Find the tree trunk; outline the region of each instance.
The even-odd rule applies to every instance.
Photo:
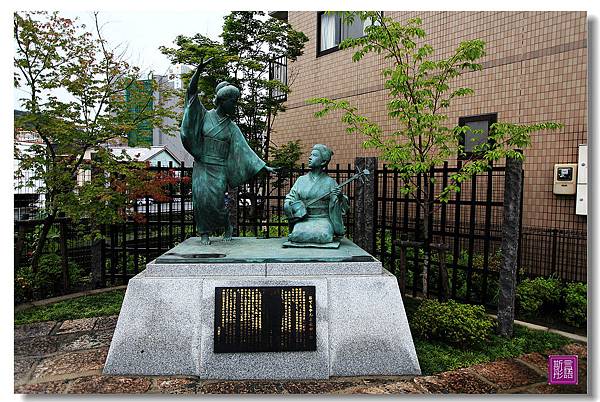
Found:
[[[21,222],[17,223],[18,228],[18,232],[17,237],[15,244],[14,259],[14,269],[16,270],[19,268],[23,250],[24,242],[25,244],[26,229],[26,225]]]
[[[499,275],[500,292],[498,304],[498,332],[501,336],[508,337],[512,337],[515,311],[516,277],[519,242],[519,226],[521,199],[521,192],[523,183],[522,166],[522,161],[517,159],[507,158],[505,172],[504,207],[502,245],[503,260]]]
[[[55,218],[55,214],[50,214],[44,219],[41,232],[37,242],[36,247],[32,254],[31,264],[33,273],[37,273],[39,266],[39,260],[44,247],[46,242],[47,237],[51,227],[54,222]]]
[[[430,243],[431,243],[429,231],[428,230],[430,217],[426,212],[423,216],[423,247],[424,251],[423,272],[423,296],[427,299],[429,294],[428,287],[428,279],[430,263]]]
[[[431,217],[430,211],[431,207],[430,202],[431,190],[429,183],[431,177],[430,174],[423,174],[423,181],[422,185],[423,197],[423,204],[422,237],[424,254],[423,269],[423,296],[427,299],[429,295],[428,282],[430,263],[430,254],[431,234],[429,231],[429,225]]]

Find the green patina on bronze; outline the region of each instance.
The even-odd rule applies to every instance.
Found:
[[[192,77],[186,95],[184,113],[181,128],[181,140],[185,148],[194,158],[192,181],[192,198],[197,232],[201,235],[202,244],[210,244],[209,233],[225,229],[224,240],[229,241],[232,235],[232,226],[229,221],[229,213],[225,205],[225,193],[228,188],[234,188],[247,182],[261,170],[274,171],[252,150],[238,127],[230,118],[234,113],[239,93],[238,89],[224,81],[217,86],[216,109],[207,110],[198,98],[197,87],[198,79],[203,68],[210,60],[200,65]]]
[[[235,237],[231,242],[224,242],[216,238],[212,238],[213,243],[209,246],[203,245],[198,237],[193,237],[187,239],[156,259],[155,264],[207,264],[272,263],[297,263],[320,262],[372,262],[376,259],[346,238],[340,239],[340,247],[320,249],[318,253],[310,252],[302,248],[283,248],[282,245],[288,240],[284,238],[265,238]]]
[[[327,175],[325,169],[330,160],[333,153],[329,148],[321,144],[315,144],[309,157],[309,167],[311,171],[307,174],[299,177],[285,198],[284,211],[290,222],[291,232],[288,237],[289,243],[285,246],[302,246],[309,245],[317,247],[329,245],[345,234],[345,228],[343,222],[343,216],[347,211],[349,203],[348,198],[342,192],[335,180]]]

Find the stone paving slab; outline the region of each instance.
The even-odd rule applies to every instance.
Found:
[[[41,358],[35,358],[31,357],[21,358],[16,357],[14,361],[14,379],[15,383],[19,383],[25,380],[29,377],[29,373],[34,366]]]
[[[39,363],[32,374],[32,378],[37,379],[44,377],[68,374],[75,374],[81,372],[85,372],[102,369],[107,356],[108,348],[100,348],[82,352],[70,352],[46,358]]]
[[[152,383],[150,379],[142,377],[122,377],[97,375],[79,378],[72,381],[66,393],[85,394],[95,393],[102,394],[106,393],[117,394],[123,394],[144,393],[148,391]]]
[[[73,351],[98,348],[104,347],[108,348],[112,339],[113,334],[113,330],[103,330],[101,331],[96,331],[87,333],[69,334],[71,336],[62,336],[59,342],[58,349],[59,352],[68,351]]]
[[[40,383],[26,384],[15,387],[14,394],[61,394],[65,392],[69,384],[68,380],[59,380],[57,381],[52,381]]]
[[[511,359],[482,364],[471,367],[472,371],[477,373],[485,378],[490,382],[497,385],[498,389],[506,390],[512,388],[523,386],[546,380],[545,376],[541,376],[539,373],[514,359]]]
[[[162,377],[158,377],[160,378],[155,378],[152,387],[149,392],[152,393],[179,394],[193,394],[197,393],[198,380],[195,378],[184,378]]]
[[[14,332],[14,336],[15,340],[30,337],[35,337],[49,335],[51,331],[54,327],[56,325],[56,321],[48,321],[46,322],[42,322],[15,326]]]
[[[16,339],[14,345],[14,352],[15,356],[43,356],[51,354],[57,351],[58,347],[58,342],[57,338],[48,336],[49,337],[37,337]]]
[[[114,330],[116,326],[118,318],[118,315],[114,315],[112,316],[98,317],[98,318],[95,325],[94,330]]]
[[[425,393],[433,394],[437,394],[441,393],[446,394],[483,394],[496,393],[497,387],[487,382],[476,375],[468,369],[460,369],[455,371],[442,373],[438,375],[415,378],[415,383],[421,386],[425,391]]]
[[[333,391],[339,391],[357,384],[351,381],[344,382],[318,381],[289,381],[283,382],[261,381],[219,381],[221,382],[205,383],[201,384],[198,388],[198,393],[203,394],[318,394],[329,393]]]
[[[71,320],[64,321],[60,327],[56,330],[56,334],[61,334],[77,332],[86,331],[91,331],[94,327],[94,325],[99,318],[85,318],[81,319]]]
[[[365,387],[364,385],[351,388],[338,392],[345,394],[371,394],[375,395],[382,394],[422,394],[426,391],[422,387],[418,385],[413,381],[402,381],[400,382],[396,382],[375,386],[371,386]]]

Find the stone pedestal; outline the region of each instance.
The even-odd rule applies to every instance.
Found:
[[[197,247],[198,238],[192,238],[174,248],[148,265],[146,270],[130,280],[104,369],[104,375],[192,375],[208,379],[324,379],[334,376],[390,375],[418,375],[420,370],[396,278],[383,268],[381,263],[345,238],[339,248],[322,250],[280,248],[285,239],[234,238],[229,244],[214,238],[212,246]],[[215,301],[215,287],[266,287],[315,286],[316,351],[229,353],[214,353]]]

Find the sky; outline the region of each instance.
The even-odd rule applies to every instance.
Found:
[[[99,11],[99,20],[104,26],[103,30],[108,41],[113,45],[124,44],[128,45],[131,62],[145,69],[152,69],[157,74],[164,74],[171,63],[157,48],[162,45],[171,46],[177,35],[192,36],[199,33],[215,40],[220,40],[219,36],[223,22],[223,18],[229,12],[207,11],[198,12],[164,11],[122,12]],[[85,23],[91,27],[94,23],[92,12],[72,13],[79,18],[80,22]]]
[[[128,62],[141,68],[144,76],[150,72],[159,75],[165,75],[170,65],[170,61],[157,49],[162,45],[169,47],[173,45],[174,38],[179,35],[192,36],[199,33],[212,39],[220,41],[219,36],[221,32],[224,17],[229,11],[196,11],[184,12],[176,10],[155,11],[151,10],[138,12],[126,11],[119,12],[107,11],[100,11],[98,16],[103,35],[111,47],[119,46],[119,49],[127,48],[126,54]],[[88,30],[94,31],[95,25],[92,11],[69,11],[61,13],[62,16],[77,20],[81,24],[85,24]],[[19,99],[26,95],[21,89],[15,89],[14,94],[14,108],[21,109]]]

